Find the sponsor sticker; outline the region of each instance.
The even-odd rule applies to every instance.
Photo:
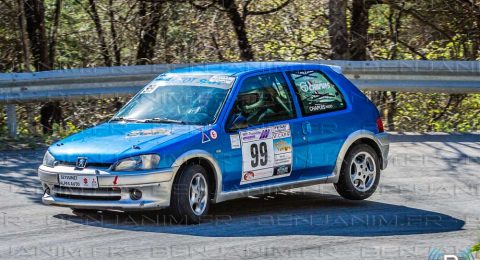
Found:
[[[89,188],[98,188],[98,183],[97,176],[95,175],[88,175],[83,176],[77,175],[66,175],[60,174],[58,177],[59,181],[59,185],[63,187],[68,187]]]
[[[274,168],[274,172],[273,175],[276,176],[281,175],[290,174],[291,170],[291,165],[280,165],[282,166],[278,166]]]
[[[256,141],[260,140],[271,139],[272,135],[272,129],[270,128],[263,128],[265,129],[254,130],[245,132],[241,132],[240,134],[242,142],[247,142]]]
[[[155,129],[137,130],[135,130],[127,134],[128,137],[142,136],[161,135],[171,135],[172,133],[172,131],[167,129],[161,128],[157,128]]]
[[[246,172],[243,176],[243,179],[246,181],[252,180],[255,176],[254,172],[250,171]]]
[[[155,83],[151,83],[149,84],[145,87],[144,88],[142,91],[142,93],[146,94],[150,94],[154,92],[155,92],[155,91],[159,86],[159,85]]]
[[[240,138],[238,134],[232,134],[231,136],[230,134],[231,149],[239,149],[241,146]]]
[[[278,139],[288,137],[290,137],[290,133],[291,135],[290,131],[282,131],[278,132],[275,132],[272,134],[274,139]]]
[[[292,150],[291,138],[283,138],[281,139],[274,139],[273,143],[274,149],[275,154],[286,153],[291,152]]]
[[[318,104],[310,106],[309,107],[309,111],[311,112],[325,110],[329,109],[333,109],[334,107],[334,105],[332,104]]]
[[[212,76],[209,80],[212,82],[220,82],[226,84],[232,84],[234,82],[235,78],[235,77],[220,75],[215,75],[217,76]]]
[[[292,162],[292,158],[290,153],[285,153],[281,154],[275,154],[275,165],[284,165],[291,164]]]
[[[331,87],[331,86],[328,82],[324,82],[312,80],[309,81],[303,82],[302,82],[298,84],[300,88],[303,92],[312,92],[317,91],[330,89]]]
[[[211,130],[210,132],[210,136],[213,140],[217,139],[217,132],[215,130]]]

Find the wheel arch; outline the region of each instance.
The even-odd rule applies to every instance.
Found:
[[[366,130],[359,130],[349,135],[343,144],[339,152],[335,166],[333,172],[333,176],[326,181],[332,183],[337,183],[339,179],[341,169],[343,161],[344,161],[345,157],[352,148],[356,145],[362,143],[366,144],[370,146],[374,149],[377,154],[380,161],[380,167],[383,171],[385,163],[383,162],[388,158],[383,158],[384,154],[382,153],[380,141],[377,138],[373,132]]]
[[[179,156],[175,161],[172,166],[173,169],[172,186],[178,178],[179,174],[185,167],[191,164],[198,164],[205,168],[209,176],[209,184],[212,184],[213,189],[211,193],[212,195],[212,201],[215,202],[219,193],[222,189],[221,190],[222,178],[221,169],[218,163],[214,157],[208,152],[203,150],[191,150]]]

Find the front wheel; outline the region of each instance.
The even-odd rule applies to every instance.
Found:
[[[380,177],[380,166],[378,155],[372,147],[366,144],[360,144],[353,147],[348,153],[343,162],[338,183],[334,184],[336,190],[344,198],[352,200],[362,200],[371,196],[375,191],[378,185]]]
[[[201,165],[189,165],[181,172],[179,177],[175,182],[173,188],[171,204],[171,208],[175,217],[179,220],[188,224],[191,223],[199,223],[202,217],[206,215],[210,206],[209,189],[209,179],[206,171]]]

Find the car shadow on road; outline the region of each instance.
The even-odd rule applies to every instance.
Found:
[[[95,213],[59,214],[53,217],[72,223],[121,230],[213,237],[241,237],[264,236],[305,235],[330,236],[346,236],[359,237],[422,234],[457,231],[463,228],[465,221],[444,214],[415,208],[371,201],[349,201],[336,196],[310,192],[295,193],[291,192],[282,192],[274,195],[268,195],[260,197],[239,199],[214,205],[210,210],[210,214],[200,225],[192,225],[178,224],[178,219],[172,218],[166,210],[154,212],[132,213],[126,213],[110,211]]]

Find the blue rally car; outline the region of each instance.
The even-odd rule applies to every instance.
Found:
[[[44,191],[43,200],[46,204],[69,207],[73,209],[116,210],[142,210],[170,207],[174,215],[196,224],[206,215],[211,204],[242,197],[274,192],[279,190],[332,182],[340,195],[347,199],[360,200],[372,196],[379,182],[380,171],[386,167],[389,142],[377,109],[360,90],[342,75],[339,67],[315,64],[276,62],[214,64],[178,69],[160,75],[140,91],[109,121],[71,136],[52,145],[46,153],[38,172]]]

